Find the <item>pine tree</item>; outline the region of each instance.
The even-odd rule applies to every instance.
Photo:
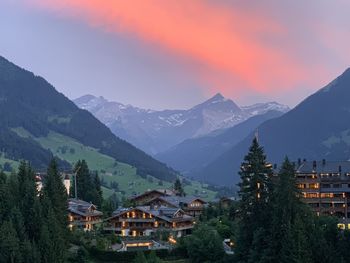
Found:
[[[22,261],[22,257],[20,247],[20,242],[19,240],[16,232],[11,221],[6,221],[4,222],[3,222],[0,228],[0,261],[1,263],[5,263],[9,262],[11,263],[16,262],[20,262]]]
[[[182,184],[179,178],[178,177],[175,181],[174,186],[174,190],[176,194],[176,195],[181,196],[185,196],[185,192],[183,188]]]
[[[101,183],[97,171],[93,176],[94,193],[95,199],[94,197],[93,203],[99,207],[103,206],[102,205],[103,197],[103,193],[101,187]]]
[[[240,216],[236,254],[237,259],[242,262],[247,262],[250,257],[256,259],[256,255],[262,258],[265,256],[258,253],[258,252],[268,247],[268,241],[266,239],[269,235],[270,202],[271,194],[273,190],[271,181],[272,175],[272,166],[268,163],[267,163],[263,148],[259,144],[256,137],[253,141],[248,153],[245,157],[241,166],[240,177],[241,177],[240,190],[239,194],[241,198],[239,206],[239,218]],[[258,234],[253,234],[258,230]]]
[[[78,199],[79,199],[96,204],[97,206],[101,206],[102,202],[102,197],[101,184],[99,179],[97,173],[93,174],[90,171],[88,165],[85,160],[79,161],[75,164],[75,169],[77,185],[77,189]],[[73,183],[71,190],[71,196],[75,196],[75,187]]]
[[[49,200],[51,208],[52,208],[55,215],[57,219],[62,225],[62,229],[66,229],[68,224],[67,220],[68,216],[68,212],[67,211],[68,207],[67,193],[60,174],[58,170],[57,161],[54,159],[52,159],[49,165],[47,172],[47,176],[44,183],[43,191],[43,195]]]
[[[39,195],[38,191],[34,172],[28,163],[22,161],[19,167],[18,176],[17,174],[18,182],[18,195],[16,199],[17,206],[23,216],[25,229],[28,236],[29,240],[38,240],[38,233],[40,233],[41,207],[40,202],[38,197]]]

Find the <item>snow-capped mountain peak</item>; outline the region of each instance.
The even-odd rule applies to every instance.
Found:
[[[256,115],[263,114],[271,110],[285,112],[290,109],[286,106],[274,102],[264,103],[259,103],[249,106],[240,107],[231,100],[226,98],[219,93],[216,95],[202,103],[195,106],[188,110],[165,110],[159,111],[142,109],[133,106],[107,100],[103,97],[97,97],[90,95],[86,95],[79,98],[74,101],[80,108],[88,110],[111,129],[116,135],[132,143],[147,152],[153,154],[166,150],[175,145],[187,139],[208,134],[216,130],[232,127]]]

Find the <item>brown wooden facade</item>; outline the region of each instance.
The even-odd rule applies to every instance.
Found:
[[[156,209],[152,209],[151,207],[144,206],[115,211],[112,217],[106,220],[105,230],[110,231],[122,236],[130,236],[134,237],[145,236],[153,236],[158,230],[171,232],[178,236],[182,236],[190,233],[193,227],[194,221],[193,217],[187,215],[180,209],[164,207],[160,207]]]

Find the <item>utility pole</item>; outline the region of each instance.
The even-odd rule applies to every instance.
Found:
[[[78,167],[77,168],[75,172],[74,180],[75,188],[75,199],[78,199],[77,194],[77,174],[81,167],[80,166]]]

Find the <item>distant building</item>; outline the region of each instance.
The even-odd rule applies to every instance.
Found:
[[[139,195],[134,196],[129,199],[134,202],[135,202],[136,205],[143,205],[153,199],[158,197],[173,196],[176,194],[171,190],[165,189],[158,189],[156,190],[150,190],[143,193]]]
[[[185,213],[191,216],[196,217],[200,216],[205,208],[206,202],[200,198],[192,196],[187,196],[183,197],[177,196],[159,196],[143,204],[145,205],[149,205],[152,207],[158,207],[162,206],[166,207],[182,209]]]
[[[61,173],[62,181],[66,189],[68,196],[70,193],[71,183],[71,179],[72,175],[68,173]],[[39,173],[39,172],[35,174],[36,183],[37,185],[37,190],[40,192],[42,190],[43,184],[43,179],[48,175],[45,173]]]
[[[319,215],[331,215],[339,218],[339,228],[346,228],[350,229],[350,212],[349,208],[350,202],[350,161],[338,162],[331,162],[324,160],[319,162],[314,161],[312,162],[299,162],[298,167],[296,170],[296,176],[297,186],[301,193],[302,199]]]
[[[113,232],[121,236],[130,236],[134,237],[147,236],[152,236],[158,231],[167,231],[175,236],[180,237],[190,233],[194,225],[194,218],[188,215],[182,210],[177,208],[161,207],[153,208],[149,206],[138,206],[134,208],[122,209],[117,210],[113,213],[112,217],[106,220],[106,224],[104,230]]]
[[[90,231],[94,229],[96,224],[98,224],[102,222],[102,217],[103,213],[99,211],[98,211],[96,206],[90,203],[77,199],[69,199],[68,202],[68,210],[69,214],[68,215],[69,227],[70,229],[74,228],[78,228],[83,230],[86,231]]]

